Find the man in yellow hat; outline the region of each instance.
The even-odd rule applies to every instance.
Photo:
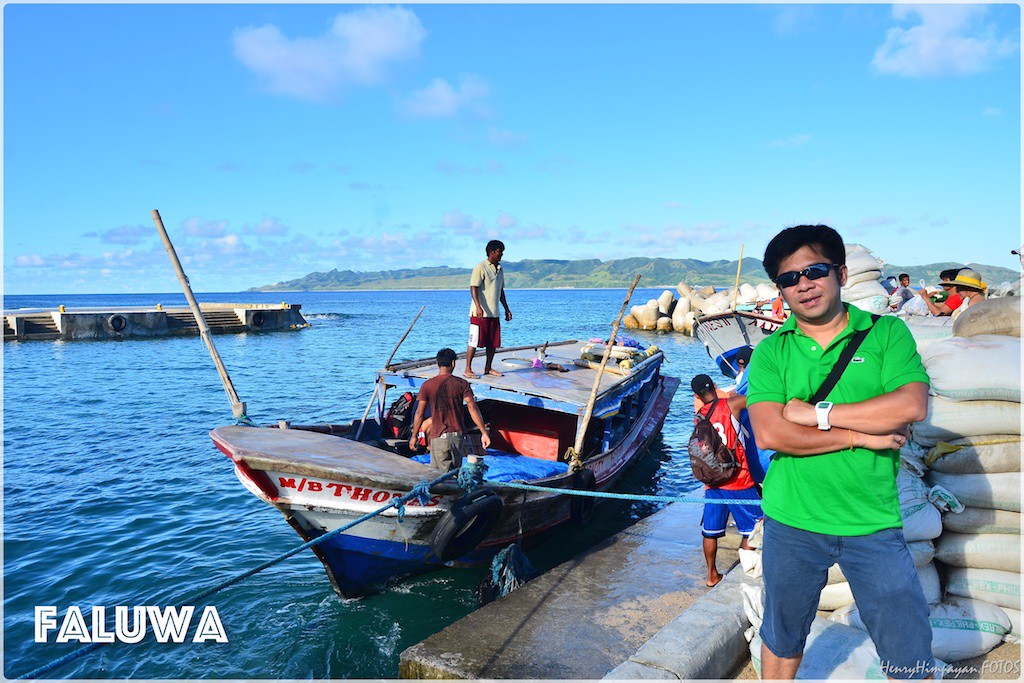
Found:
[[[951,311],[951,315],[954,319],[970,306],[986,298],[987,284],[981,280],[981,274],[971,268],[965,268],[960,270],[954,279],[950,283],[962,300],[959,306]]]
[[[924,301],[930,313],[935,316],[949,316],[962,302],[962,298],[958,293],[952,281],[963,268],[944,269],[940,274],[940,281],[936,286],[945,290],[946,298],[937,303],[932,300],[926,288],[922,287],[919,294]]]

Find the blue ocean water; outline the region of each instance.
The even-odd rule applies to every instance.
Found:
[[[232,422],[230,405],[209,356],[198,336],[115,342],[8,342],[4,344],[4,675],[16,677],[78,648],[76,644],[34,643],[34,607],[52,604],[61,617],[69,606],[122,605],[170,605],[301,544],[280,514],[245,491],[207,436],[210,429]],[[114,643],[50,673],[49,678],[268,678],[395,678],[400,652],[472,611],[483,569],[449,569],[427,574],[363,599],[342,600],[334,593],[317,559],[307,551],[211,597],[230,642],[185,644]],[[395,358],[432,357],[442,345],[463,351],[467,337],[468,293],[459,291],[196,294],[199,301],[299,303],[311,327],[302,331],[214,336],[214,341],[250,417],[260,424],[286,419],[296,423],[341,422],[360,416],[372,392],[373,376],[420,308],[427,308]],[[660,438],[616,486],[616,491],[678,496],[695,488],[685,452],[693,414],[688,379],[702,371],[724,382],[698,341],[688,337],[622,330],[622,334],[663,347],[668,359],[664,372],[684,379]],[[625,290],[520,290],[507,292],[515,318],[501,328],[504,346],[607,336]],[[650,503],[609,502],[599,506],[588,527],[562,530],[527,553],[538,569],[550,568],[661,507]],[[6,296],[3,308],[186,304],[182,294]],[[662,290],[636,290],[632,305],[656,297]]]

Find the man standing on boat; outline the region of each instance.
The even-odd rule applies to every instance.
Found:
[[[465,453],[465,433],[463,405],[465,404],[474,423],[481,432],[481,442],[484,449],[489,447],[490,439],[470,385],[467,381],[454,375],[457,355],[451,348],[442,348],[437,355],[438,374],[424,382],[419,391],[409,447],[415,452],[417,438],[428,404],[431,410],[431,418],[427,439],[430,449],[432,467],[445,472],[461,467],[463,457]]]
[[[746,396],[736,394],[723,398],[719,397],[714,381],[707,374],[698,374],[691,380],[691,388],[696,396],[704,404],[696,411],[707,419],[718,433],[724,445],[735,454],[739,466],[735,474],[727,481],[717,486],[706,485],[705,500],[718,501],[735,499],[759,501],[760,497],[751,474],[744,445],[739,436],[739,414],[746,404]],[[702,518],[703,550],[708,570],[707,587],[714,587],[724,578],[717,569],[716,560],[719,539],[725,535],[728,520],[731,513],[741,537],[740,547],[749,551],[748,538],[763,515],[759,505],[711,502],[705,503]]]
[[[896,484],[900,449],[906,441],[907,425],[927,417],[928,378],[907,325],[897,317],[884,316],[875,320],[865,312],[841,302],[840,289],[847,281],[844,245],[839,233],[825,225],[791,227],[774,236],[765,251],[764,266],[791,309],[791,316],[779,330],[755,347],[748,372],[748,409],[759,444],[778,451],[765,477],[763,507],[765,515],[763,567],[766,598],[762,628],[762,679],[794,679],[830,565],[837,562],[849,582],[885,673],[891,678],[931,677],[934,667],[928,606],[903,534]],[[838,364],[841,374],[835,387],[816,406],[807,402]],[[867,331],[845,368],[838,359],[857,332]]]
[[[504,289],[504,273],[500,264],[505,246],[500,240],[490,240],[485,247],[487,258],[475,266],[470,279],[470,290],[472,301],[470,312],[470,331],[464,376],[468,378],[475,379],[479,377],[472,369],[472,363],[476,349],[485,348],[485,365],[483,371],[484,376],[501,376],[502,373],[492,368],[492,362],[496,349],[501,345],[500,324],[498,316],[499,301],[504,310],[505,321],[512,321],[512,314],[507,304]]]

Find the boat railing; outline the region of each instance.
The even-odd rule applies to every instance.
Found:
[[[436,358],[431,357],[422,359],[412,360],[391,364],[384,370],[389,371],[406,370],[419,367],[432,365],[436,364]],[[542,345],[536,344],[513,347],[501,347],[496,350],[496,353],[501,353],[539,349]],[[549,343],[548,348],[573,344],[578,343],[578,340],[571,339],[562,341]],[[465,351],[457,354],[457,359],[464,359],[466,355]]]

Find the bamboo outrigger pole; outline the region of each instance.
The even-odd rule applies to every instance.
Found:
[[[190,287],[188,278],[185,274],[164,226],[158,210],[154,209],[151,214],[184,291],[185,296],[199,328],[201,338],[207,347],[216,367],[232,407],[233,416],[237,419],[246,419],[246,404],[240,401],[225,367],[211,339],[211,333]]]
[[[636,286],[642,276],[638,273],[628,291],[619,313],[613,325],[612,332],[604,352],[601,363],[597,371],[594,383],[576,438],[572,453],[570,455],[572,462],[571,469],[576,470],[582,467],[580,457],[587,427],[592,416],[601,380],[615,342],[620,323]]]
[[[741,243],[739,258],[736,277],[734,298],[731,310],[735,311],[738,299],[740,279],[740,274],[742,266],[743,244]]]
[[[411,331],[425,308],[425,306],[421,306],[419,311],[407,329],[394,348],[384,365],[384,369],[388,370],[395,355],[398,349]],[[380,384],[379,380],[374,386],[374,390],[362,417],[358,428],[354,436],[354,440],[358,441],[367,417],[380,388]]]

